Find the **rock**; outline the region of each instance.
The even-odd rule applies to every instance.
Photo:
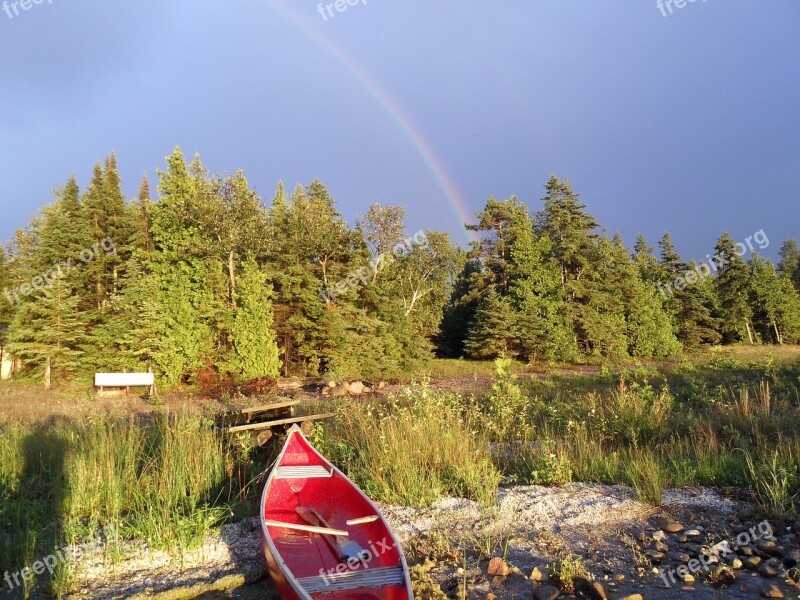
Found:
[[[327,387],[332,389],[336,387],[336,382],[331,380],[327,383]]]
[[[731,568],[735,570],[739,570],[743,568],[743,561],[736,556],[725,558]]]
[[[537,566],[533,568],[530,576],[530,580],[536,582],[543,582],[549,579],[548,575],[545,569],[541,569]]]
[[[619,600],[643,600],[643,598],[641,594],[635,593],[623,597]]]
[[[363,382],[359,381],[355,381],[350,383],[350,389],[351,393],[355,395],[361,395],[364,391],[364,386]]]
[[[372,388],[365,386],[363,389],[363,393],[366,394],[368,394],[372,392]]]
[[[695,582],[695,578],[692,574],[688,573],[686,573],[683,578],[683,582],[686,583],[691,583]]]
[[[768,555],[773,557],[780,556],[781,550],[776,542],[772,540],[760,540],[755,546],[762,552]]]
[[[664,518],[660,518],[657,522],[658,528],[668,533],[678,533],[683,531],[684,529],[683,525],[673,520]]]
[[[775,565],[768,562],[761,564],[758,568],[758,572],[760,576],[767,577],[776,577],[778,574],[778,570]]]
[[[786,548],[783,553],[784,563],[789,567],[793,567],[800,566],[800,548]]]
[[[384,389],[386,386],[386,382],[382,381],[381,380],[378,384],[377,389]]]
[[[560,596],[560,591],[556,587],[546,584],[536,587],[533,592],[533,595],[536,600],[555,600]]]
[[[326,396],[330,395],[331,391],[331,387],[329,386],[325,386],[322,391],[322,395]]]
[[[760,564],[762,560],[760,557],[754,556],[748,556],[743,559],[743,564],[747,569],[752,570],[756,570]]]
[[[344,382],[341,386],[337,386],[331,390],[331,395],[334,397],[342,397],[350,395],[350,387],[348,383]]]
[[[659,541],[660,542],[656,542],[655,546],[654,546],[657,551],[662,552],[667,552],[669,551],[669,547],[668,545],[664,543]]]
[[[741,548],[740,547],[739,552],[742,554],[748,557],[753,556],[754,552],[752,548],[748,546],[745,546]]]
[[[778,587],[773,584],[763,586],[760,591],[761,596],[765,598],[780,599],[784,598],[783,594]]]
[[[598,582],[594,582],[591,587],[589,591],[589,597],[598,600],[608,600],[608,597],[604,588],[602,584]]]
[[[659,564],[666,556],[664,553],[651,549],[644,552],[645,556],[646,556],[655,564]]]
[[[680,535],[676,537],[676,541],[681,544],[685,543],[689,540],[688,539],[685,535]]]
[[[668,539],[668,537],[666,533],[662,530],[658,530],[653,534],[652,539],[657,542],[662,542]]]
[[[494,594],[490,592],[485,595],[485,600],[496,600],[497,598],[498,597]]]
[[[492,576],[496,576],[505,577],[512,573],[510,566],[501,558],[499,557],[493,557],[489,563],[488,570],[488,574]]]
[[[684,532],[687,537],[699,537],[703,534],[697,529],[691,529]]]
[[[671,560],[682,563],[688,563],[691,558],[688,554],[680,552],[672,552],[667,555]]]

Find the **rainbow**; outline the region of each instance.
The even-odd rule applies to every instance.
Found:
[[[412,119],[378,81],[346,51],[337,45],[305,20],[302,16],[285,6],[278,0],[264,0],[265,4],[274,12],[285,19],[314,42],[326,53],[338,63],[372,96],[400,128],[431,173],[448,202],[453,213],[459,220],[461,225],[475,221],[473,213],[454,179],[449,173],[442,160],[436,154],[431,144],[419,129]],[[466,232],[470,240],[479,239],[475,232]]]

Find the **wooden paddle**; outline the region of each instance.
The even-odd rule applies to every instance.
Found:
[[[356,542],[345,536],[338,535],[322,534],[335,551],[339,554],[340,561],[352,558],[359,558],[367,554],[365,550]],[[308,506],[302,506],[295,509],[297,514],[305,521],[313,526],[322,527],[329,529],[333,529],[322,516],[318,513],[314,507]]]

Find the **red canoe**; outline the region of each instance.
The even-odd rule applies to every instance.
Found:
[[[271,579],[284,600],[339,600],[348,599],[377,600],[413,600],[407,565],[400,546],[385,520],[371,500],[351,481],[320,454],[295,427],[290,430],[285,444],[266,483],[261,502],[261,530],[262,546]]]

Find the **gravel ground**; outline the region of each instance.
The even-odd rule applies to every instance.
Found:
[[[604,586],[610,598],[621,598],[637,592],[647,599],[671,598],[689,592],[696,598],[757,598],[766,583],[776,584],[785,598],[800,598],[800,592],[779,577],[768,580],[745,571],[734,585],[717,589],[703,582],[666,588],[654,562],[637,564],[651,547],[661,524],[681,520],[686,529],[699,527],[706,531],[740,522],[741,507],[712,489],[696,488],[666,491],[664,506],[658,508],[635,501],[630,487],[575,483],[557,487],[519,486],[500,488],[497,505],[487,508],[465,499],[447,498],[424,510],[384,505],[380,507],[412,560],[436,559],[428,573],[452,597],[457,597],[459,581],[467,581],[468,597],[484,600],[490,592],[501,598],[535,598],[548,582],[532,583],[529,576],[535,567],[546,575],[546,567],[555,557],[573,553],[581,556],[589,573]],[[152,597],[171,599],[196,598],[270,598],[274,596],[264,575],[257,521],[252,519],[225,526],[200,547],[179,556],[138,546],[128,548],[128,557],[114,564],[97,552],[86,554],[75,570],[81,589],[68,599]],[[507,576],[494,577],[487,574],[489,555],[477,548],[489,546],[498,557],[505,545],[505,561],[511,569]],[[676,550],[683,549],[677,532],[662,539]],[[453,556],[446,557],[445,547],[431,541],[448,539]],[[797,534],[788,534],[787,541],[797,540]]]

